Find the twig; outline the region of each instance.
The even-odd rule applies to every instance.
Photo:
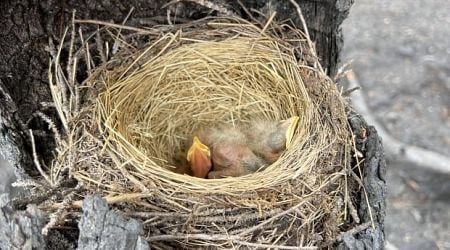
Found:
[[[345,232],[343,232],[338,236],[336,240],[338,241],[342,241],[342,240],[345,235],[353,235],[362,231],[366,229],[371,226],[371,222],[370,221],[362,224],[358,225],[351,229]]]
[[[314,250],[319,248],[314,246],[309,247],[297,246],[289,246],[277,245],[273,245],[258,243],[254,243],[237,240],[233,240],[233,242],[239,244],[248,246],[253,247],[267,249],[286,249],[305,250]]]
[[[179,234],[177,235],[159,235],[147,237],[146,239],[148,242],[159,241],[175,240],[186,239],[190,239],[190,240],[194,239],[201,240],[218,241],[222,240],[223,241],[236,240],[238,236],[231,236],[219,234],[210,235],[204,234]]]
[[[36,111],[33,116],[41,118],[43,121],[47,123],[48,127],[52,132],[54,136],[57,143],[60,143],[62,139],[61,135],[58,130],[55,124],[51,119],[51,118],[40,111]]]
[[[238,223],[242,221],[242,223],[247,223],[250,221],[269,217],[273,214],[278,213],[282,210],[280,209],[275,209],[266,214],[260,215],[257,213],[251,213],[231,215],[224,215],[210,216],[206,215],[202,216],[198,216],[196,219],[197,222],[212,223],[217,222],[221,222],[225,221]],[[181,218],[185,217],[189,217],[193,215],[197,216],[197,214],[187,214],[160,212],[134,212],[130,213],[127,213],[127,215],[132,216],[144,218],[163,217],[167,218],[163,220],[178,220],[181,216]],[[234,226],[239,226],[236,223]]]
[[[73,191],[65,197],[63,201],[60,205],[56,212],[52,213],[50,216],[50,221],[43,227],[42,232],[43,235],[47,235],[50,228],[54,227],[55,226],[63,219],[64,219],[63,212],[64,212],[66,207],[71,203],[76,193],[76,190],[80,188],[80,185],[77,185]]]
[[[307,40],[306,38],[311,53],[313,54],[314,58],[318,58],[317,55],[317,54],[312,43],[311,37],[310,37],[306,22],[304,16],[303,16],[301,8],[298,3],[294,0],[288,0],[290,1],[292,5],[294,5],[297,11],[299,17],[301,21],[305,33]],[[323,72],[323,70],[320,64],[316,64],[322,72]]]
[[[308,40],[308,43],[311,49],[313,48],[312,45],[311,43],[310,45],[310,37],[309,32],[307,28],[306,22],[302,13],[302,11],[298,3],[294,0],[289,0],[295,7],[300,19],[302,23],[302,25]]]
[[[75,75],[72,70],[73,70],[73,61],[74,63],[73,56],[73,52],[75,36],[75,26],[74,22],[75,18],[76,10],[73,10],[72,14],[71,25],[71,34],[70,38],[69,51],[68,56],[66,69],[68,78],[68,82],[69,88],[72,88],[75,84]]]
[[[222,214],[238,213],[242,214],[244,212],[236,212],[234,208],[227,208],[225,209],[215,209],[212,211],[200,212],[196,212],[195,215],[199,217],[203,217],[218,216]],[[126,213],[131,216],[135,216],[145,218],[156,216],[163,216],[161,217],[168,216],[175,216],[171,213],[145,212],[135,212],[131,213]],[[178,212],[176,216],[180,217],[187,217],[191,216],[191,213],[182,214]],[[277,211],[280,212],[280,210],[276,209],[271,211],[270,212],[271,215],[273,211]]]
[[[292,207],[287,210],[280,213],[274,216],[255,226],[251,228],[240,233],[241,237],[242,236],[249,234],[254,231],[275,220],[291,212],[296,210],[299,207],[311,199],[309,198],[305,199],[303,201],[296,205]]]
[[[31,140],[32,151],[34,163],[36,167],[45,180],[47,181],[50,186],[53,186],[52,183],[51,179],[49,177],[43,170],[41,166],[37,155],[33,133],[31,129],[29,129],[30,136]]]
[[[54,55],[53,59],[55,79],[56,85],[53,84],[53,78],[52,74],[51,67],[49,67],[49,83],[53,101],[55,102],[59,116],[64,127],[65,131],[68,131],[68,119],[70,116],[68,108],[68,103],[69,99],[67,96],[71,90],[67,81],[62,71],[60,63],[60,56],[65,38],[68,32],[68,28],[66,28],[62,37],[61,42],[55,55],[55,51],[53,41],[49,38],[49,51],[52,56]],[[52,65],[52,61],[51,61],[49,65]]]
[[[272,22],[276,15],[276,12],[273,12],[262,29],[260,32],[260,34],[266,33],[265,32],[269,26]]]
[[[143,184],[135,177],[131,174],[128,171],[125,167],[128,163],[129,165],[129,161],[128,161],[121,163],[118,157],[113,153],[111,153],[111,157],[112,159],[118,167],[123,176],[130,180],[133,184],[137,186],[143,193],[145,193],[149,192],[149,189]]]
[[[351,175],[353,176],[356,181],[361,187],[364,186],[364,185],[360,177],[351,169],[348,170]]]
[[[450,158],[439,153],[415,146],[404,143],[391,136],[377,120],[373,115],[366,102],[362,93],[354,93],[352,96],[353,107],[364,117],[368,124],[372,124],[377,130],[378,134],[382,137],[384,142],[383,144],[389,154],[402,158],[409,162],[413,163],[417,165],[438,171],[443,173],[450,174]],[[360,85],[353,70],[347,73],[347,79],[349,83],[349,89]]]
[[[55,108],[55,104],[52,102],[41,102],[40,105],[41,105],[43,109],[50,108]]]
[[[336,74],[333,78],[333,81],[336,82],[343,77],[345,77],[346,76],[348,71],[350,71],[349,67],[353,62],[353,60],[349,60],[349,61],[345,63],[341,66],[338,69]]]
[[[109,196],[103,197],[109,205],[121,202],[124,202],[136,199],[152,197],[154,196],[154,194],[148,193],[126,193],[114,196]],[[83,200],[79,200],[75,201],[72,201],[68,206],[72,207],[73,208],[81,208],[82,206]],[[55,203],[48,207],[49,208],[58,208],[60,207],[62,203]]]
[[[144,218],[163,217],[174,217],[172,218],[188,217],[191,215],[189,214],[176,213],[162,212],[126,212],[128,213],[124,213],[128,216]]]
[[[167,22],[171,27],[173,24],[171,20],[171,10],[169,9],[168,8],[166,12],[167,16]]]
[[[301,250],[318,249],[318,247],[311,247],[291,246],[273,245],[257,243],[253,243],[240,240],[238,236],[233,236],[218,234],[211,235],[203,234],[180,234],[178,235],[159,235],[147,237],[146,240],[149,242],[159,241],[178,240],[188,239],[191,240],[197,240],[220,241],[231,241],[238,244],[255,247],[258,247],[266,249],[274,248],[275,249],[296,249]]]
[[[150,30],[132,27],[132,26],[121,25],[103,21],[86,19],[84,20],[77,19],[73,21],[76,23],[94,24],[106,26],[123,29],[133,31],[140,33],[147,34],[151,34],[156,35],[159,33]]]
[[[107,62],[107,56],[104,51],[103,46],[103,41],[100,34],[98,27],[97,29],[96,36],[95,40],[98,52],[100,55],[103,64]]]
[[[262,23],[254,17],[248,9],[241,1],[242,0],[237,0],[238,3],[241,7],[251,20],[252,20],[257,23],[262,27],[263,25],[263,23]]]
[[[375,228],[375,225],[373,217],[372,207],[370,203],[367,191],[365,185],[362,185],[363,190],[365,199],[367,204],[368,212],[371,222],[373,228]],[[355,136],[352,132],[352,141],[353,141],[352,145],[355,152],[355,156],[356,164],[357,167],[359,172],[359,176],[363,176],[361,168],[362,161],[360,161],[359,157],[358,157],[356,152],[358,152],[356,148]]]
[[[41,188],[43,187],[43,184],[36,180],[29,178],[31,179],[26,179],[18,180],[12,183],[11,186],[14,187],[22,187],[30,189],[30,187],[34,187]]]
[[[31,190],[30,186],[39,189],[36,191],[31,195],[26,196],[22,197],[17,197],[12,200],[12,207],[16,209],[21,209],[19,208],[25,207],[29,204],[34,204],[39,205],[55,195],[56,191],[61,191],[56,188],[48,188],[48,185],[43,185],[39,183],[36,180],[30,179],[26,180],[22,180],[16,182],[12,184],[19,187],[25,187],[29,190]],[[31,183],[25,183],[29,180],[31,182],[34,182],[34,185],[31,186],[27,184],[33,184]]]
[[[342,241],[344,236],[347,235],[353,235],[358,233],[370,227],[371,223],[370,221],[356,226],[349,230],[345,232],[340,233],[335,239],[325,243],[319,247],[321,248],[321,249],[331,245],[337,242],[338,242]]]
[[[351,92],[352,94],[353,92],[361,89],[358,85],[357,87],[350,88],[344,91],[343,91],[341,95],[344,97],[350,96]]]
[[[112,49],[112,53],[113,55],[117,53],[119,47],[119,43],[120,39],[115,39]],[[134,10],[134,7],[132,7],[128,13],[127,15],[122,22],[122,25],[125,25],[126,22],[129,18]],[[119,28],[119,30],[117,34],[117,37],[120,37],[122,29],[123,28]]]
[[[347,201],[349,212],[351,216],[356,223],[360,223],[360,219],[358,215],[358,212],[356,208],[353,204],[351,200],[352,199],[348,199]]]

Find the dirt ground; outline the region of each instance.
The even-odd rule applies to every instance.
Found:
[[[343,53],[343,61],[354,60],[352,66],[361,83],[369,105],[378,119],[390,133],[402,141],[437,151],[450,156],[450,9],[447,0],[377,0],[357,0],[351,10],[350,17],[344,22],[345,47]],[[388,185],[388,206],[386,224],[387,249],[450,249],[450,176],[438,173],[405,163],[392,158],[388,163],[389,167],[387,179]],[[0,184],[7,183],[9,179],[4,172],[0,177]],[[4,169],[0,161],[0,172]],[[0,193],[5,186],[0,185]]]
[[[345,45],[343,53],[343,62],[353,60],[352,66],[361,84],[368,103],[375,116],[393,136],[407,143],[423,147],[450,156],[450,9],[448,0],[381,0],[377,1],[365,0],[356,0],[349,17],[345,22],[343,28]],[[387,249],[450,249],[450,176],[438,173],[394,159],[388,159],[388,204],[386,224]]]

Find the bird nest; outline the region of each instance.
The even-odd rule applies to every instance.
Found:
[[[178,26],[161,26],[145,29],[115,25],[105,25],[93,36],[81,41],[80,49],[75,53],[76,44],[70,46],[68,69],[84,67],[88,78],[77,86],[75,73],[64,76],[59,60],[60,53],[56,51],[50,72],[51,89],[59,115],[67,133],[58,144],[58,153],[49,178],[56,183],[65,170],[82,185],[79,194],[101,193],[109,204],[113,204],[130,216],[144,219],[144,228],[152,245],[163,247],[195,247],[208,246],[227,247],[250,246],[256,247],[319,246],[336,239],[342,230],[341,226],[350,220],[347,216],[349,193],[346,176],[352,144],[346,116],[346,105],[335,84],[322,70],[311,43],[303,33],[291,25],[269,22],[263,27],[238,18],[207,18]],[[291,145],[276,162],[262,170],[248,175],[218,179],[204,179],[176,173],[176,153],[182,150],[190,135],[198,128],[226,124],[236,126],[255,120],[281,120],[297,115],[299,119]],[[97,44],[99,57],[94,58],[91,44]],[[106,41],[115,46],[104,47]]]

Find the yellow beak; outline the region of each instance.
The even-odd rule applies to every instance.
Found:
[[[209,147],[205,145],[200,141],[198,137],[193,137],[193,143],[189,149],[187,155],[187,161],[189,162],[193,175],[193,176],[201,178],[206,178],[212,167],[211,154]]]
[[[210,157],[211,153],[209,147],[205,145],[201,142],[197,136],[194,136],[192,145],[191,146],[188,151],[187,156],[187,161],[190,162],[192,161],[194,155],[199,153],[202,154],[207,155],[205,156]]]
[[[286,139],[286,149],[290,147],[293,136],[299,120],[299,118],[298,116],[294,116],[285,121],[290,123],[287,130],[286,131],[286,135],[285,133]]]

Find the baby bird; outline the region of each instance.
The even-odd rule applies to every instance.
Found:
[[[289,147],[297,125],[299,118],[297,115],[286,120],[278,121],[252,121],[244,130],[249,140],[249,147],[256,155],[261,157],[269,164],[274,163],[288,147]]]
[[[295,116],[289,119],[280,121],[253,121],[247,126],[235,128],[230,126],[223,126],[216,128],[207,128],[195,132],[192,145],[189,150],[187,156],[187,161],[189,162],[193,176],[210,179],[228,177],[236,177],[248,174],[253,173],[266,166],[275,162],[290,145],[299,117]]]
[[[228,177],[237,177],[255,172],[263,166],[267,165],[264,160],[254,154],[248,146],[248,140],[245,134],[237,128],[229,127],[223,127],[218,129],[210,129],[209,132],[207,141],[210,142],[212,153],[213,170],[208,175],[209,179]]]
[[[187,153],[187,157],[186,158],[190,166],[193,176],[201,178],[206,178],[212,167],[211,154],[210,148],[201,142],[197,136],[194,136],[193,139],[192,144]]]

